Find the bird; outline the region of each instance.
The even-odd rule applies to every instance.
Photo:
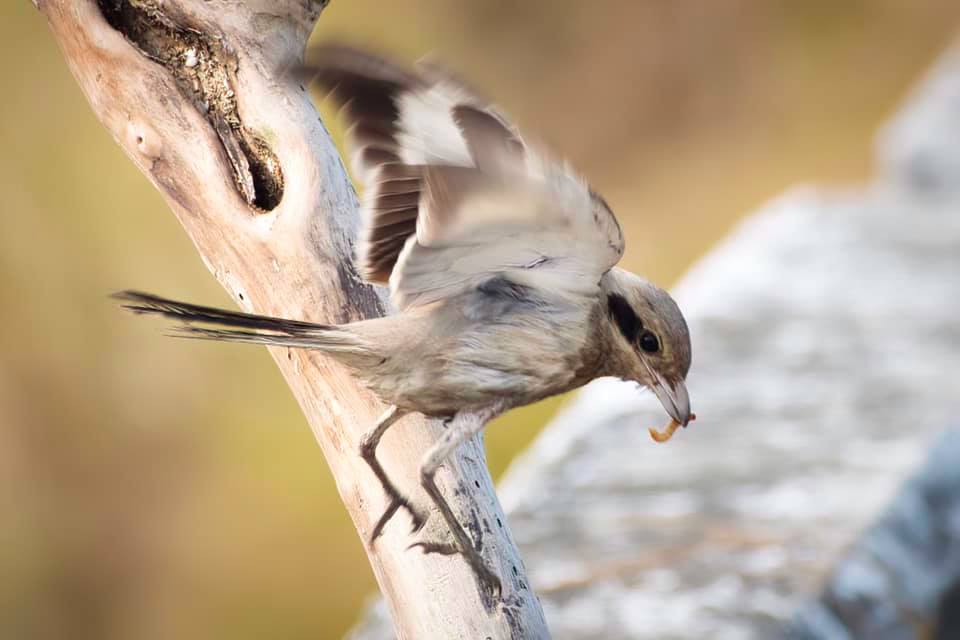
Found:
[[[176,321],[176,336],[316,350],[344,365],[389,408],[362,437],[359,452],[381,484],[388,501],[368,540],[372,546],[399,509],[409,512],[416,533],[428,518],[390,479],[375,455],[382,435],[405,415],[417,413],[446,422],[442,437],[422,456],[419,482],[448,526],[452,542],[412,543],[427,553],[460,554],[488,594],[501,594],[501,581],[476,549],[434,480],[438,469],[453,452],[503,412],[575,389],[599,377],[617,377],[653,391],[673,421],[685,427],[692,417],[686,380],[691,364],[691,340],[683,313],[668,292],[643,278],[616,266],[624,253],[624,236],[612,208],[571,166],[518,128],[498,109],[451,72],[430,59],[406,67],[382,55],[341,44],[322,44],[313,49],[291,75],[319,87],[338,107],[346,126],[353,175],[363,186],[360,233],[354,258],[359,272],[368,283],[389,286],[392,314],[334,326],[251,314],[186,303],[135,290],[114,294],[132,313],[161,315]]]

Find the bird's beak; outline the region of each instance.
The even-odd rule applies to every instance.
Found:
[[[663,381],[659,381],[654,385],[653,390],[663,406],[672,419],[685,428],[691,419],[690,401],[688,393],[685,385],[681,380],[672,386]]]
[[[691,411],[689,395],[684,382],[680,380],[671,385],[663,377],[644,361],[644,363],[654,382],[651,387],[669,416],[681,426],[686,427],[691,418]]]

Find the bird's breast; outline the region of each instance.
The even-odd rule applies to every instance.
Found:
[[[448,415],[461,410],[488,406],[493,403],[506,401],[510,406],[520,406],[570,390],[590,380],[596,368],[596,350],[591,348],[590,312],[577,305],[540,303],[532,304],[523,299],[479,309],[479,300],[467,300],[460,306],[449,304],[420,318],[417,331],[409,331],[393,346],[389,360],[367,375],[368,384],[385,401],[430,415]]]

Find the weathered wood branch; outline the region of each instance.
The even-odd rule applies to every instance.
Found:
[[[361,282],[352,267],[352,244],[358,220],[356,198],[337,153],[305,90],[285,77],[284,70],[301,58],[307,39],[326,2],[322,0],[34,0],[49,23],[71,69],[99,119],[134,162],[164,196],[212,272],[243,310],[320,322],[346,322],[381,314],[385,306],[381,293]],[[468,566],[456,557],[426,556],[406,548],[412,541],[405,516],[397,517],[368,555],[381,589],[389,603],[397,635],[402,638],[548,638],[542,613],[510,535],[485,464],[482,442],[474,441],[441,471],[441,485],[504,582],[505,600],[498,604],[483,597]],[[375,400],[335,363],[309,352],[273,348],[272,355],[301,406],[329,464],[346,507],[364,540],[386,503],[379,484],[358,454],[358,440],[380,411]],[[405,490],[422,499],[416,482],[419,459],[443,427],[410,417],[387,436],[379,450],[387,470]],[[421,535],[436,537],[446,533],[436,517]]]

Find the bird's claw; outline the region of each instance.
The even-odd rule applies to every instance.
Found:
[[[455,555],[463,555],[468,564],[472,569],[478,581],[485,592],[496,600],[499,600],[502,594],[502,584],[499,578],[486,564],[476,551],[465,552],[454,544],[442,542],[416,542],[408,546],[408,550],[419,549],[425,554],[437,554],[446,556]]]
[[[500,600],[502,595],[502,584],[499,577],[481,561],[477,564],[470,561],[471,566],[475,574],[484,591],[495,600]]]
[[[437,554],[446,556],[459,554],[460,550],[454,545],[449,543],[429,542],[416,542],[408,545],[408,550],[419,549],[426,555],[431,554]]]
[[[382,533],[386,525],[401,507],[408,512],[412,520],[411,530],[411,534],[417,532],[423,527],[426,522],[426,516],[416,509],[408,499],[398,493],[389,496],[390,501],[387,507],[375,525],[371,533],[368,543],[372,546]]]

